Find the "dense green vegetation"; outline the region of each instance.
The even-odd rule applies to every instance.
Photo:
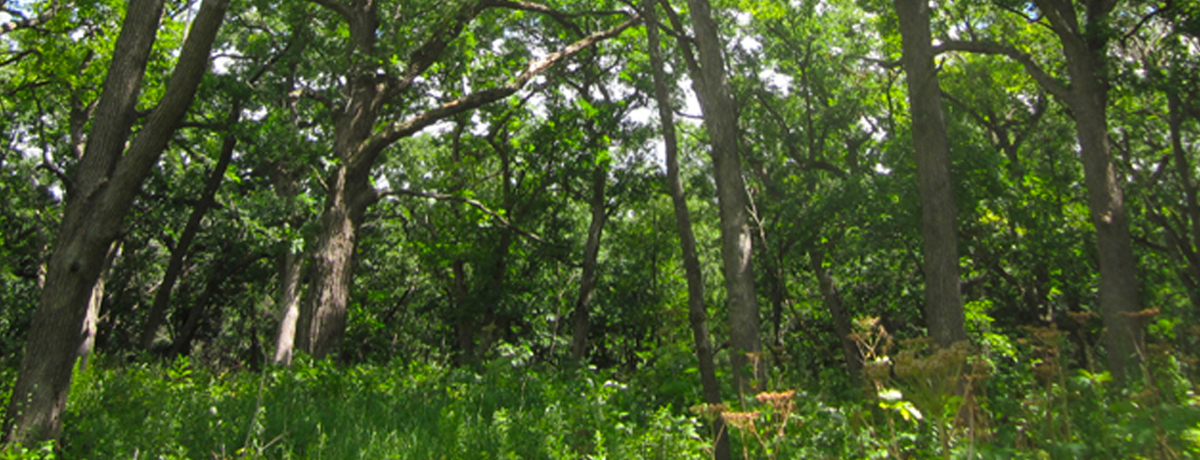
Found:
[[[1193,0],[878,1],[874,0],[590,0],[0,0],[0,394],[6,402],[2,458],[613,458],[1200,458],[1200,6]]]

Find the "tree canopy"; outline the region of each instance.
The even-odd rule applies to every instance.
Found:
[[[441,417],[465,431],[497,437],[493,428],[461,428],[529,417],[525,435],[557,439],[521,445],[519,436],[480,449],[509,444],[516,457],[570,458],[607,453],[634,459],[656,446],[717,457],[1198,457],[1197,367],[1200,328],[1200,7],[1194,0],[0,0],[0,366],[8,399],[5,421],[7,453],[40,456],[38,444],[77,458],[90,449],[121,456],[119,434],[104,439],[101,399],[117,396],[79,381],[142,389],[137,397],[226,411],[221,395],[258,392],[233,410],[255,421],[202,442],[169,436],[180,457],[233,454],[216,451],[212,439],[234,439],[244,456],[311,457],[334,420],[273,413],[328,386],[399,407],[397,394],[429,394]],[[590,419],[552,418],[539,425],[526,405],[552,407],[574,390],[593,398]],[[483,420],[461,418],[474,399],[489,410]],[[637,437],[607,424],[644,428],[658,438]],[[470,450],[411,450],[462,459]],[[1140,438],[1099,439],[1138,427]]]

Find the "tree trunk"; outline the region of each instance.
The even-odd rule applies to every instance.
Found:
[[[211,172],[182,232],[171,253],[166,271],[157,291],[140,338],[140,343],[143,350],[149,351],[166,316],[167,310],[170,306],[173,288],[183,272],[184,262],[191,244],[198,233],[203,219],[209,209],[216,205],[214,198],[231,162],[236,142],[235,137],[232,132],[225,134],[219,158]],[[226,122],[231,128],[241,118],[241,103],[235,103]]]
[[[699,72],[693,76],[693,86],[701,106],[705,126],[710,139],[721,226],[723,267],[729,314],[732,352],[731,357],[735,386],[739,393],[762,391],[766,385],[766,367],[760,363],[761,347],[759,310],[754,283],[751,235],[748,216],[748,197],[742,177],[741,162],[738,143],[737,110],[726,79],[724,60],[716,22],[713,18],[708,0],[688,0],[699,58]]]
[[[717,379],[713,359],[713,349],[707,324],[707,311],[704,301],[704,285],[688,208],[681,178],[678,156],[678,142],[675,129],[673,109],[664,71],[656,15],[655,0],[645,0],[643,6],[646,22],[649,53],[653,76],[655,96],[663,131],[668,188],[672,199],[677,226],[679,233],[688,292],[689,323],[692,329],[705,402],[711,405],[721,404],[720,385]],[[732,458],[726,430],[722,419],[718,417],[713,420],[715,433],[714,458],[718,460],[728,460]]]
[[[80,371],[87,370],[90,356],[94,348],[100,308],[102,307],[105,290],[105,282],[112,265],[119,254],[120,242],[114,242],[105,259],[100,275],[93,288],[84,318],[83,326],[81,330],[82,340],[78,350],[78,366]]]
[[[956,209],[951,178],[949,149],[946,126],[941,105],[941,91],[933,60],[929,3],[925,0],[894,0],[902,35],[903,61],[909,94],[914,150],[918,177],[921,206],[926,307],[925,314],[929,334],[938,345],[945,347],[955,342],[967,339],[959,276],[956,224]]]
[[[840,293],[832,276],[829,269],[824,267],[825,252],[820,249],[814,249],[809,252],[810,266],[817,278],[823,301],[833,320],[835,332],[838,336],[851,380],[856,384],[860,381],[862,365],[861,359],[856,343],[849,337],[853,333],[851,316],[844,304]]]
[[[224,18],[228,0],[204,0],[196,16],[162,98],[132,142],[128,142],[142,80],[163,9],[163,0],[130,0],[114,52],[84,153],[68,195],[65,211],[47,271],[46,283],[29,330],[29,338],[6,416],[5,429],[8,441],[26,445],[60,436],[61,423],[87,308],[109,248],[120,232],[122,222],[142,182],[156,162],[191,103],[208,64],[211,45]]]
[[[587,240],[585,244],[580,289],[574,312],[573,319],[572,353],[575,360],[581,362],[586,358],[588,341],[590,304],[592,299],[597,279],[597,261],[601,237],[608,215],[607,211],[605,190],[608,174],[606,165],[598,165],[593,168],[592,189],[593,193],[590,202],[592,214]]]
[[[303,267],[303,260],[302,255],[289,250],[280,257],[279,289],[278,300],[281,313],[280,322],[273,362],[278,365],[290,365],[292,360],[299,312],[300,290],[300,284]]]
[[[375,125],[381,107],[399,99],[392,93],[403,93],[418,76],[439,60],[443,50],[484,8],[509,5],[501,2],[470,2],[461,8],[450,23],[439,29],[409,57],[408,78],[396,86],[381,82],[377,64],[369,59],[361,60],[346,78],[349,96],[342,109],[335,109],[334,156],[340,161],[329,179],[325,211],[322,216],[311,271],[311,282],[300,311],[297,344],[316,358],[323,358],[337,349],[345,333],[346,314],[353,269],[351,264],[357,230],[365,209],[379,197],[369,184],[370,170],[388,146],[403,138],[411,136],[440,120],[498,101],[515,93],[534,77],[596,43],[618,35],[636,21],[632,19],[614,28],[592,34],[544,58],[530,64],[520,75],[503,85],[478,91],[452,102],[443,104],[404,121],[388,123],[377,130]],[[321,2],[347,21],[356,56],[375,57],[378,23],[376,2],[357,2],[349,6],[333,2]]]
[[[223,259],[219,257],[214,260],[211,272],[203,290],[193,303],[190,308],[180,309],[180,313],[186,313],[186,319],[179,327],[178,332],[171,345],[168,356],[172,358],[190,355],[195,334],[209,306],[219,294],[220,287],[226,278]]]
[[[1064,99],[1074,116],[1083,165],[1091,220],[1096,229],[1099,272],[1099,305],[1107,331],[1104,338],[1110,372],[1116,382],[1123,385],[1141,362],[1143,335],[1141,320],[1134,314],[1139,310],[1136,264],[1122,188],[1113,164],[1106,116],[1108,83],[1105,68],[1108,16],[1116,1],[1086,0],[1086,24],[1080,25],[1073,2],[1062,0],[1035,0],[1035,4],[1048,19],[1052,28],[1061,41],[1070,80]]]
[[[1122,189],[1112,162],[1111,148],[1108,139],[1106,112],[1106,83],[1100,80],[1103,70],[1092,63],[1082,63],[1077,61],[1091,61],[1090,56],[1069,59],[1068,68],[1072,75],[1072,106],[1076,121],[1077,136],[1081,149],[1091,219],[1096,229],[1100,277],[1099,284],[1099,305],[1107,330],[1105,337],[1109,367],[1115,381],[1124,383],[1130,372],[1135,372],[1140,360],[1142,337],[1141,320],[1131,315],[1138,311],[1138,289],[1136,277],[1136,260],[1132,250],[1132,242]]]
[[[349,175],[346,167],[339,165],[330,181],[325,210],[319,220],[320,228],[310,268],[311,280],[298,317],[297,345],[316,359],[322,359],[339,350],[345,331],[350,291],[353,279],[353,261],[357,232],[367,206],[372,202],[374,194],[365,177],[356,179]]]

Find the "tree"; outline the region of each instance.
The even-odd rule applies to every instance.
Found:
[[[1034,4],[1040,17],[1031,18],[1017,11],[1024,19],[1046,25],[1057,37],[1067,64],[1065,72],[1069,85],[1043,70],[1030,55],[1004,43],[989,41],[948,41],[939,46],[941,51],[963,51],[1002,55],[1022,64],[1044,90],[1070,109],[1075,122],[1076,138],[1081,153],[1090,217],[1096,232],[1097,257],[1099,266],[1098,303],[1108,332],[1104,335],[1109,368],[1115,380],[1122,383],[1139,364],[1144,341],[1142,327],[1136,314],[1139,310],[1137,271],[1122,183],[1114,166],[1108,130],[1109,72],[1106,54],[1113,32],[1111,15],[1118,4],[1117,0],[1035,0]]]
[[[55,438],[61,433],[63,412],[89,301],[113,241],[118,237],[123,220],[143,179],[154,165],[175,128],[188,109],[209,62],[209,53],[228,9],[229,0],[205,0],[195,18],[163,97],[126,148],[136,116],[136,106],[151,47],[155,40],[164,2],[160,0],[132,0],[129,4],[88,137],[84,152],[72,181],[68,186],[66,207],[47,270],[47,276],[6,417],[5,430],[8,441],[25,444]]]
[[[743,179],[738,139],[738,110],[730,92],[717,25],[708,0],[688,0],[697,54],[696,58],[686,58],[693,82],[693,88],[700,103],[710,144],[721,225],[723,269],[729,315],[734,381],[739,393],[760,391],[766,384],[766,366],[759,363],[762,350],[759,311],[753,269],[748,197]],[[690,53],[690,47],[682,47],[685,53]]]
[[[941,90],[933,60],[929,3],[924,0],[895,0],[895,8],[899,20],[903,51],[902,64],[906,73],[912,119],[912,135],[917,168],[921,203],[921,229],[923,248],[926,301],[925,313],[930,335],[939,346],[947,347],[957,341],[966,340],[965,320],[960,289],[955,206],[950,169],[950,151],[941,104]]]
[[[667,171],[667,188],[672,200],[676,225],[679,235],[680,245],[687,285],[688,320],[692,333],[704,399],[707,404],[716,405],[723,403],[713,357],[714,352],[708,326],[703,277],[685,193],[680,175],[679,154],[679,144],[675,127],[674,112],[667,83],[658,29],[657,9],[655,0],[644,0],[642,13],[646,16],[647,48],[651,66],[655,95],[665,148],[665,160]],[[714,418],[713,430],[716,434],[714,449],[714,459],[725,460],[732,458],[727,433],[722,418]]]
[[[349,29],[348,53],[352,58],[341,94],[349,95],[345,101],[333,103],[329,94],[306,92],[319,100],[333,113],[333,157],[338,161],[325,181],[327,187],[325,209],[321,216],[310,271],[312,280],[303,301],[298,320],[297,345],[319,359],[337,351],[345,332],[348,302],[353,274],[352,259],[357,233],[366,209],[380,197],[370,183],[372,167],[387,148],[399,140],[408,137],[441,120],[505,98],[517,92],[536,76],[598,42],[616,36],[635,22],[637,18],[627,20],[614,27],[584,37],[556,52],[529,64],[524,71],[504,83],[474,92],[402,120],[376,126],[385,108],[399,109],[422,75],[442,59],[444,51],[466,26],[488,8],[510,8],[546,11],[545,7],[494,0],[467,2],[433,27],[428,39],[409,53],[405,67],[397,77],[382,65],[388,59],[377,57],[380,28],[377,2],[338,3],[332,0],[313,0],[333,12]]]

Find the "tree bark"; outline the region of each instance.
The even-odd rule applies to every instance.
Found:
[[[303,260],[301,254],[288,250],[280,258],[279,288],[278,301],[281,313],[279,331],[277,336],[273,362],[278,365],[290,365],[293,357],[297,323],[299,314],[300,284],[303,266]]]
[[[738,138],[738,114],[725,74],[725,64],[717,26],[708,0],[688,0],[698,54],[699,71],[693,76],[693,87],[700,103],[705,127],[710,139],[721,226],[722,254],[730,327],[731,360],[735,386],[739,393],[753,393],[763,390],[766,385],[766,366],[762,365],[759,309],[755,288],[752,259],[752,240],[748,215],[748,198],[742,175]]]
[[[1143,335],[1141,320],[1134,315],[1139,309],[1135,258],[1121,183],[1113,164],[1108,135],[1107,114],[1108,81],[1105,67],[1109,14],[1116,4],[1116,0],[1083,0],[1086,23],[1080,24],[1075,5],[1070,0],[1035,0],[1035,4],[1048,20],[1052,29],[1061,41],[1070,83],[1063,98],[1074,116],[1083,165],[1090,217],[1096,229],[1099,272],[1099,305],[1107,331],[1104,338],[1109,369],[1116,382],[1123,385],[1141,362]]]
[[[353,257],[358,231],[366,208],[374,200],[368,197],[374,195],[365,177],[359,178],[350,177],[346,167],[339,165],[332,178],[324,212],[320,218],[318,236],[310,269],[312,279],[303,301],[299,314],[296,339],[298,347],[319,360],[340,349],[346,326],[348,304],[353,275]]]
[[[933,59],[934,54],[930,29],[930,9],[928,0],[894,0],[902,38],[903,57],[902,62],[906,75],[912,120],[912,133],[918,178],[922,217],[921,231],[923,240],[923,271],[925,279],[925,314],[929,334],[938,345],[945,347],[967,338],[959,277],[956,224],[956,209],[951,178],[949,149],[946,126],[941,105],[941,91]]]
[[[1070,0],[1035,0],[1034,3],[1061,43],[1070,85],[1065,85],[1047,73],[1033,61],[1032,57],[1010,46],[987,42],[948,42],[938,47],[943,51],[951,50],[1003,55],[1021,64],[1040,86],[1070,109],[1076,123],[1076,135],[1084,168],[1090,218],[1095,228],[1099,270],[1098,304],[1107,330],[1104,340],[1110,371],[1120,386],[1125,383],[1130,372],[1140,365],[1143,342],[1143,326],[1137,314],[1139,310],[1136,264],[1121,182],[1114,167],[1108,136],[1107,115],[1108,80],[1106,66],[1106,51],[1110,34],[1108,17],[1117,4],[1117,0],[1082,0],[1080,9]],[[1084,12],[1084,23],[1080,21],[1078,12]]]
[[[608,176],[607,165],[599,164],[594,167],[592,181],[592,194],[590,205],[592,213],[587,240],[585,244],[580,289],[573,316],[572,354],[574,359],[581,362],[586,358],[588,342],[590,306],[597,280],[597,261],[601,238],[608,215],[605,188]]]
[[[105,281],[114,261],[118,257],[120,250],[120,241],[114,241],[103,264],[100,277],[96,281],[89,299],[81,333],[83,338],[78,350],[78,366],[80,371],[87,370],[90,356],[94,348],[100,309],[102,307],[105,290]]]
[[[688,292],[689,325],[691,326],[705,403],[712,405],[722,404],[720,385],[717,379],[713,357],[713,348],[707,324],[707,309],[704,302],[704,284],[685,193],[680,175],[677,134],[675,129],[674,114],[666,79],[657,23],[655,0],[644,0],[643,7],[646,22],[648,49],[651,65],[655,96],[663,132],[668,189],[672,199],[677,227],[679,234]],[[723,420],[718,417],[713,420],[716,436],[714,447],[714,458],[718,460],[731,460],[731,454],[728,437]]]
[[[46,283],[30,328],[28,341],[6,417],[5,429],[8,442],[27,444],[58,437],[61,433],[61,423],[88,304],[111,244],[118,237],[124,218],[140,185],[160,156],[179,121],[190,106],[208,64],[211,47],[225,15],[229,0],[204,0],[193,23],[163,97],[142,128],[126,148],[136,115],[135,110],[143,76],[163,9],[163,0],[131,0],[119,35],[85,149],[72,184],[68,188],[66,208],[47,271]]]

